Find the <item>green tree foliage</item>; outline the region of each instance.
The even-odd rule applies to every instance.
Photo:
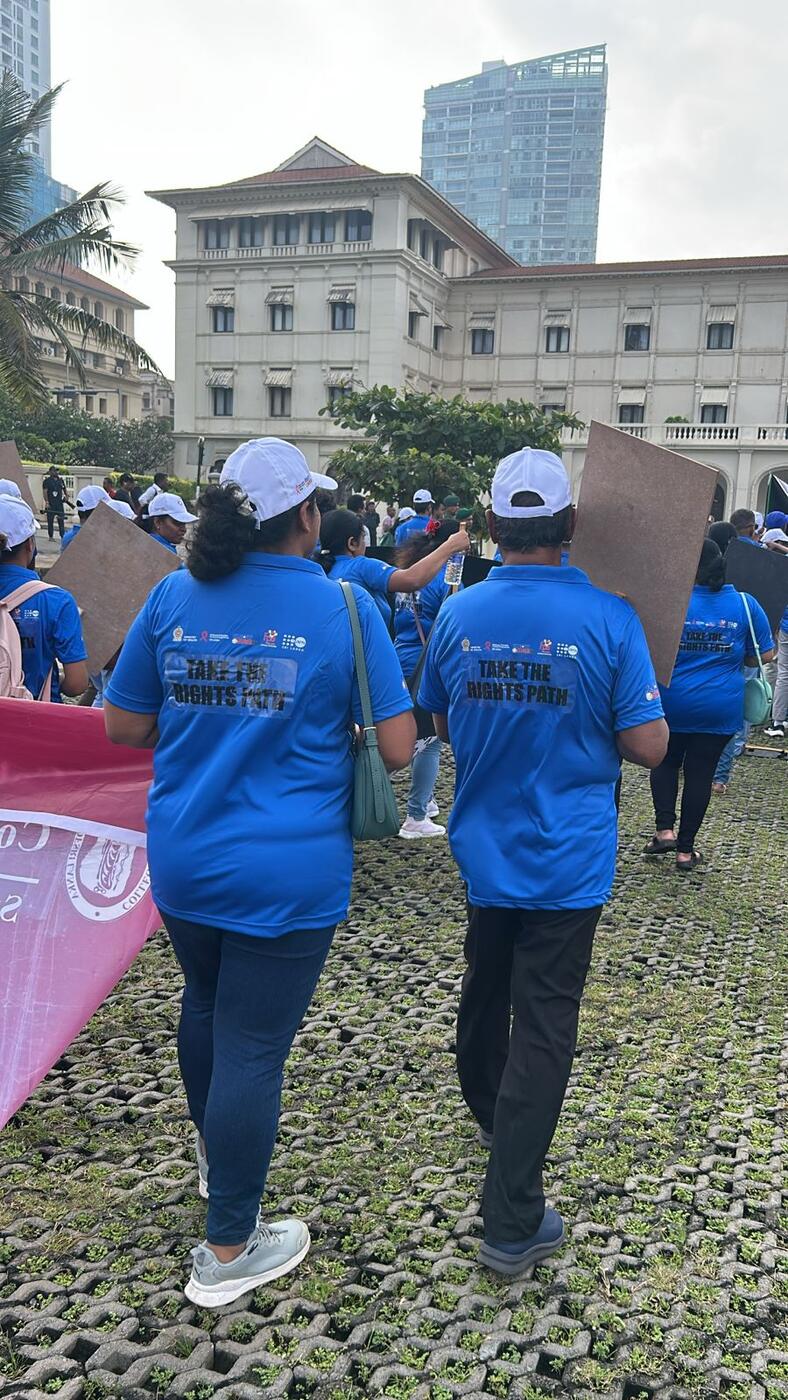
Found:
[[[77,410],[48,403],[36,411],[25,413],[11,395],[0,388],[0,440],[15,440],[22,460],[69,465],[94,465],[107,472],[128,470],[138,474],[149,474],[168,467],[172,458],[171,424],[169,419],[119,420],[107,417],[95,417]]]
[[[524,400],[469,402],[459,395],[447,400],[436,395],[398,391],[385,385],[349,394],[330,409],[331,418],[342,427],[364,436],[339,448],[331,459],[330,470],[340,481],[388,500],[410,501],[415,488],[428,487],[436,499],[453,490],[469,505],[488,489],[498,460],[526,445],[559,452],[561,428],[581,426],[579,420],[568,414],[546,413]]]
[[[51,215],[30,226],[27,222],[35,162],[28,143],[50,116],[60,88],[49,91],[34,102],[8,69],[0,73],[0,384],[23,408],[32,409],[49,401],[49,393],[42,371],[38,339],[44,334],[62,346],[66,362],[83,385],[86,381],[81,350],[89,339],[92,347],[121,354],[145,369],[158,370],[153,360],[134,340],[103,319],[56,298],[29,290],[43,272],[57,276],[67,264],[94,265],[106,274],[134,260],[136,249],[113,238],[110,222],[112,208],[120,202],[119,192],[102,183]]]

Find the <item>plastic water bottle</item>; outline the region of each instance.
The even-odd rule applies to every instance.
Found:
[[[445,567],[445,584],[451,588],[458,588],[462,581],[463,568],[465,556],[461,551],[451,555]]]

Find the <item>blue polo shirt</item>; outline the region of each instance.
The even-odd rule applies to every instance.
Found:
[[[20,635],[24,683],[33,696],[37,698],[51,668],[52,672],[51,701],[57,703],[61,701],[59,678],[55,660],[65,663],[84,661],[87,657],[77,605],[71,594],[61,588],[51,587],[33,596],[12,614]],[[0,597],[5,597],[23,585],[39,579],[35,571],[11,564],[0,565]]]
[[[693,588],[670,686],[660,688],[664,710],[671,731],[728,734],[737,734],[744,724],[744,658],[754,653],[742,596],[747,598],[758,645],[762,653],[772,649],[773,641],[767,617],[758,602],[749,594],[742,594],[730,584],[716,591],[700,585]]]
[[[388,588],[389,579],[396,569],[383,561],[362,556],[339,555],[328,576],[333,580],[345,579],[364,588],[374,600],[387,626],[390,622],[393,597]]]
[[[449,823],[450,843],[474,906],[551,909],[595,907],[609,899],[615,871],[616,821],[614,790],[621,766],[615,734],[662,717],[658,688],[641,623],[630,603],[594,587],[584,573],[575,567],[502,566],[491,571],[486,580],[444,603],[434,629],[418,698],[420,706],[447,716],[456,763],[456,796]]]
[[[410,535],[416,533],[426,530],[431,518],[428,514],[411,517],[398,525],[395,531],[395,546],[398,547],[405,543]]]
[[[352,718],[361,722],[349,618],[341,589],[310,559],[250,552],[233,575],[210,583],[196,581],[187,570],[175,571],[155,587],[131,629],[104,698],[131,712],[158,715],[159,734],[148,806],[149,860],[154,900],[162,911],[194,922],[264,937],[333,925],[347,915],[352,869],[351,806],[354,761],[349,730]],[[394,650],[376,606],[363,589],[354,588],[363,633],[375,722],[387,719],[412,707]]]
[[[69,528],[64,534],[61,540],[60,550],[61,554],[65,548],[70,544],[80,530],[81,526],[79,523]]]
[[[405,676],[412,676],[420,658],[423,647],[416,624],[416,609],[420,620],[425,638],[429,636],[430,630],[448,593],[445,581],[446,564],[431,582],[416,593],[396,593],[394,624],[394,638],[396,651]]]

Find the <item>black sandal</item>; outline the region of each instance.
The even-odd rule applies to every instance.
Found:
[[[676,870],[683,874],[688,873],[695,869],[702,861],[702,854],[694,850],[690,854],[690,861],[676,861]]]
[[[654,857],[671,852],[675,852],[676,848],[676,838],[665,840],[661,840],[655,835],[643,849],[643,855]]]

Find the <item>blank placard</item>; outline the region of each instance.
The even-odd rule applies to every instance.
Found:
[[[592,421],[579,498],[577,527],[571,550],[571,564],[584,570],[598,587],[625,596],[635,607],[643,625],[659,682],[666,685],[670,682],[717,482],[716,470],[601,423]]]

